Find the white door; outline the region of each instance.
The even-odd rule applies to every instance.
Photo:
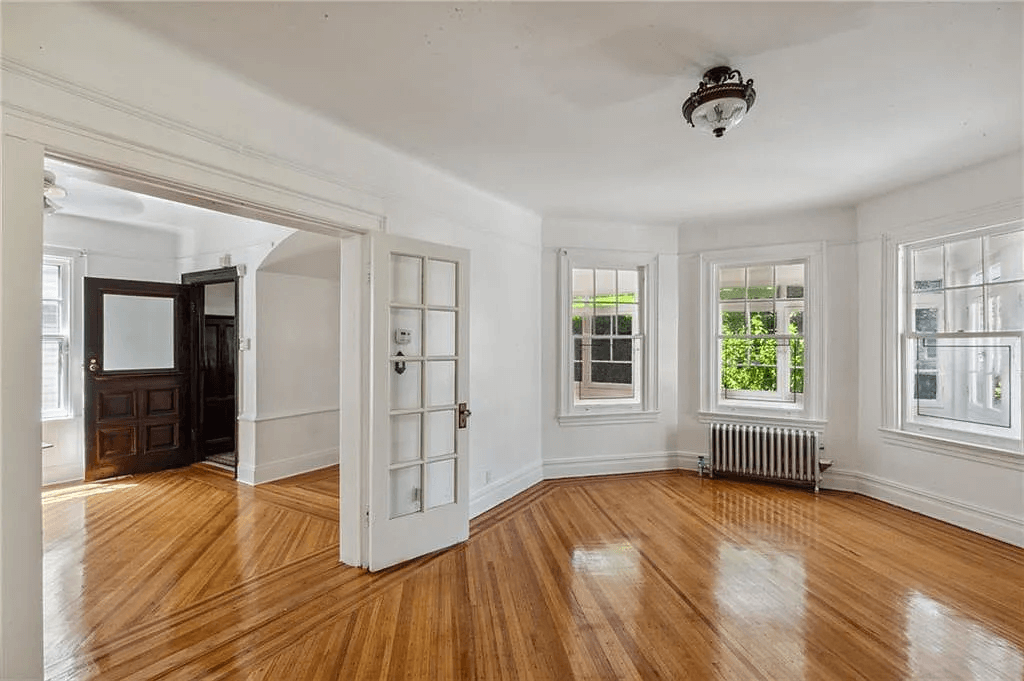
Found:
[[[369,495],[368,565],[373,571],[467,540],[469,530],[467,405],[468,399],[468,251],[387,235],[373,235],[374,290],[373,295],[374,345],[372,435]]]

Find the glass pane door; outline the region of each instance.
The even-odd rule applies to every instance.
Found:
[[[394,519],[457,502],[456,458],[457,398],[457,378],[462,368],[457,351],[457,333],[459,318],[457,283],[458,263],[417,255],[391,254],[391,297],[389,305],[389,333],[390,355],[389,408],[391,451],[389,470],[389,517]]]

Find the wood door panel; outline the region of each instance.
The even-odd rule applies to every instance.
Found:
[[[143,441],[144,445],[142,451],[146,454],[157,452],[163,452],[176,449],[180,446],[179,427],[177,422],[166,423],[148,424],[143,429],[144,437]]]
[[[146,406],[145,413],[147,417],[158,416],[177,416],[180,412],[179,408],[180,398],[180,390],[176,387],[150,389],[146,391]]]
[[[137,432],[134,425],[126,426],[104,427],[97,428],[96,439],[96,450],[100,461],[109,461],[113,459],[118,459],[134,455],[136,451]]]
[[[93,480],[119,475],[154,471],[193,463],[195,454],[191,428],[190,381],[192,363],[191,350],[190,294],[187,287],[173,284],[92,278],[85,277],[85,353],[87,366],[85,411],[86,429],[86,480]],[[104,317],[105,296],[173,299],[174,367],[121,370],[104,370],[104,335],[109,329],[118,329],[118,341],[131,337],[133,317]],[[157,317],[154,323],[159,324],[164,321]]]
[[[235,448],[236,418],[236,359],[237,347],[234,316],[207,315],[204,320],[202,369],[201,374],[202,393],[200,413],[201,420],[200,435],[201,446],[205,455],[232,452]]]
[[[126,390],[118,388],[107,390],[100,388],[98,392],[98,407],[97,420],[102,422],[117,419],[133,418],[137,417],[136,401],[137,395],[134,390]]]

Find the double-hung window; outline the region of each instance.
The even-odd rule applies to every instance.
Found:
[[[42,400],[41,419],[67,418],[71,413],[69,382],[70,321],[71,259],[45,254],[42,267]]]
[[[711,253],[702,255],[702,416],[712,419],[730,414],[763,417],[768,420],[819,420],[823,417],[824,353],[820,338],[824,315],[823,300],[822,244],[797,244]]]
[[[723,399],[769,400],[799,405],[803,400],[805,346],[804,325],[805,263],[801,262],[765,264],[742,267],[724,267],[718,269],[718,304],[720,324],[717,334],[721,394]]]
[[[653,390],[654,376],[653,344],[651,334],[653,327],[651,298],[656,278],[656,260],[623,256],[604,258],[562,252],[560,261],[561,297],[561,394],[559,419],[564,425],[579,421],[593,422],[603,416],[618,420],[641,419],[655,411]]]
[[[905,244],[900,248],[901,298],[901,419],[904,430],[998,448],[1019,450],[1021,441],[1021,339],[1024,328],[1024,231],[1019,223],[998,228]]]

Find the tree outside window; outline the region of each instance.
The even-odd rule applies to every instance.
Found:
[[[795,401],[804,393],[805,365],[804,311],[805,287],[805,265],[799,262],[739,267],[720,268],[718,273],[720,372],[721,387],[724,397],[735,399],[767,399]]]

